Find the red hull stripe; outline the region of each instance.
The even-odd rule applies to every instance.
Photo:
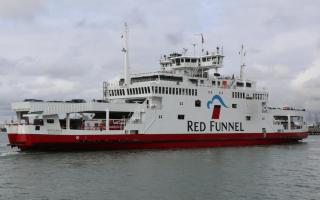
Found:
[[[265,134],[261,133],[242,133],[214,134],[210,133],[204,134],[154,134],[130,134],[108,135],[103,135],[99,134],[93,135],[60,135],[38,134],[18,134],[10,133],[8,134],[9,140],[11,146],[16,146],[23,150],[32,149],[55,150],[94,149],[126,149],[149,148],[189,148],[204,147],[227,146],[255,145],[264,144],[271,144],[291,142],[295,142],[307,137],[309,133],[305,132],[296,132],[294,133],[269,133]]]

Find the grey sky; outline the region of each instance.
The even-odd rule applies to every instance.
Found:
[[[177,51],[187,48],[192,51],[192,43],[200,43],[200,38],[194,34],[203,33],[205,37],[205,48],[210,50],[223,45],[226,58],[224,68],[220,73],[229,74],[239,74],[239,57],[237,53],[242,43],[247,47],[247,60],[246,77],[257,80],[259,86],[269,88],[272,104],[301,106],[316,112],[320,111],[320,93],[318,89],[320,85],[320,28],[318,20],[320,19],[320,1],[312,0],[299,1],[295,0],[227,0],[223,1],[213,0],[166,0],[162,1],[150,0],[129,1],[101,0],[0,0],[0,121],[11,118],[9,103],[26,98],[57,99],[83,98],[90,99],[102,97],[102,82],[118,76],[122,71],[121,34],[124,22],[128,21],[130,28],[130,61],[132,70],[136,72],[159,70],[158,60],[161,54]]]

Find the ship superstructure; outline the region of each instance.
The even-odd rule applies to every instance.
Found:
[[[266,144],[299,141],[307,136],[307,128],[304,119],[305,109],[283,108],[276,108],[268,106],[269,95],[267,91],[258,89],[255,82],[244,78],[243,74],[244,62],[242,62],[240,76],[224,76],[219,73],[219,69],[223,66],[224,55],[219,47],[213,52],[203,51],[200,56],[173,53],[163,56],[160,60],[160,70],[155,72],[135,74],[130,74],[129,67],[127,41],[123,50],[125,61],[124,74],[118,81],[111,83],[103,82],[103,100],[87,101],[77,99],[66,102],[47,102],[30,99],[24,102],[13,103],[12,108],[17,114],[17,122],[8,125],[8,134],[11,146],[16,146],[22,149],[66,149],[112,149],[135,148],[153,148],[206,147],[236,145]]]

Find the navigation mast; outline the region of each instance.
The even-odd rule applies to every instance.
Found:
[[[244,81],[244,67],[246,66],[245,59],[246,53],[244,49],[244,45],[242,44],[240,52],[239,51],[240,57],[240,77],[241,81]]]
[[[129,57],[128,40],[128,26],[126,22],[125,23],[125,30],[123,35],[122,36],[123,40],[124,38],[124,48],[122,50],[124,53],[124,81],[125,85],[130,85],[130,80],[129,63]]]

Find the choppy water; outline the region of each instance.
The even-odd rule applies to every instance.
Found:
[[[22,153],[6,146],[7,139],[5,134],[0,134],[0,199],[127,199],[169,199],[223,199],[227,200],[252,199],[320,199],[320,136],[311,136],[303,142],[299,144],[227,148],[167,150],[119,151],[52,153]]]

